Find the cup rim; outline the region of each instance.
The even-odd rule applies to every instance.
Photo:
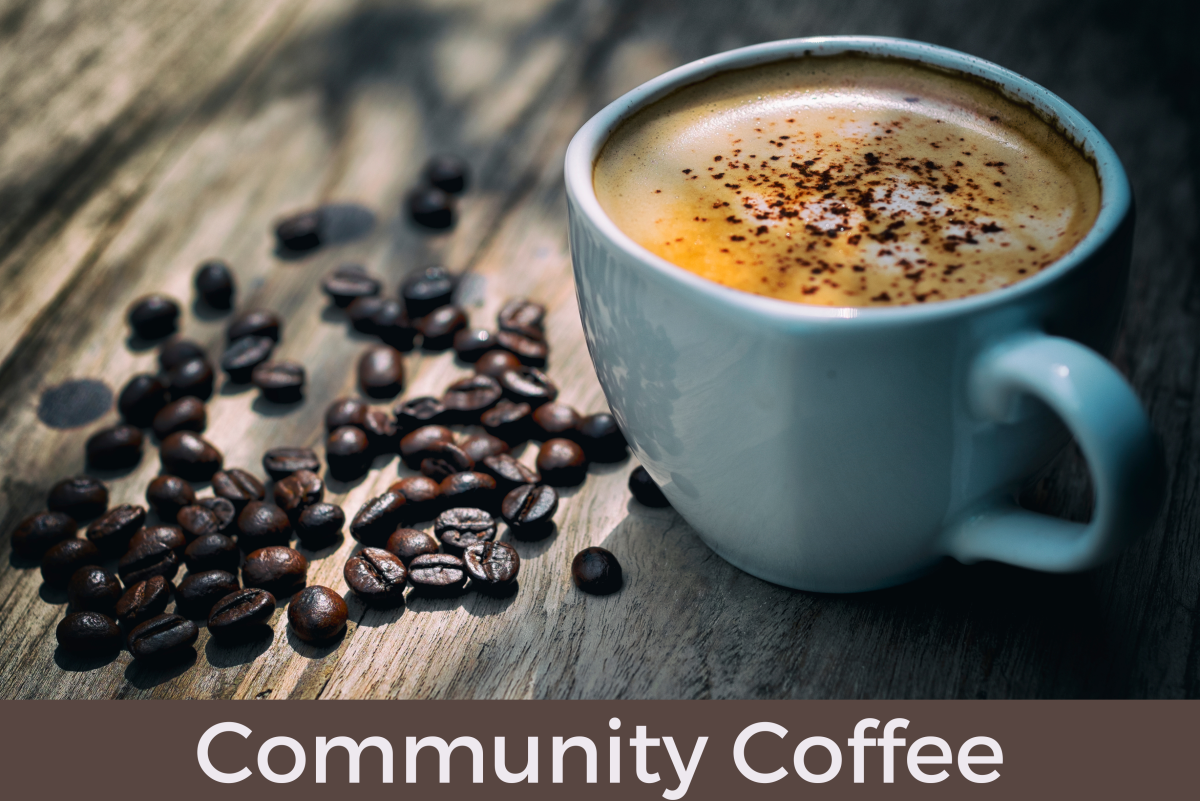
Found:
[[[971,313],[989,306],[1005,304],[1041,290],[1089,259],[1117,230],[1131,208],[1132,198],[1126,173],[1114,149],[1096,127],[1066,101],[1035,82],[997,64],[956,50],[909,39],[871,36],[820,36],[773,41],[727,51],[679,66],[631,90],[600,110],[578,130],[567,148],[563,173],[569,202],[617,248],[667,280],[683,284],[718,303],[737,307],[754,314],[784,321],[813,321],[825,319],[876,321],[932,319]],[[1035,276],[982,294],[932,303],[882,307],[816,306],[749,293],[701,277],[650,252],[621,231],[602,209],[594,191],[593,170],[601,149],[616,127],[642,108],[678,90],[722,72],[796,58],[830,56],[849,52],[896,58],[947,69],[991,82],[998,90],[1050,117],[1094,161],[1100,184],[1100,208],[1093,226],[1076,246]]]

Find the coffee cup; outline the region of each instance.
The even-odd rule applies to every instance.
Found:
[[[718,555],[755,576],[789,587],[820,592],[856,592],[882,588],[917,578],[950,557],[966,564],[990,559],[1042,571],[1063,572],[1092,568],[1115,555],[1151,523],[1160,505],[1166,467],[1148,419],[1130,385],[1104,357],[1115,339],[1127,281],[1134,223],[1132,196],[1123,168],[1108,142],[1079,112],[1042,87],[1002,67],[953,50],[911,41],[872,37],[821,37],[766,43],[699,60],[651,80],[610,104],[582,127],[568,147],[565,165],[571,246],[578,301],[589,350],[609,404],[636,455],[680,514]],[[722,73],[787,60],[831,57],[850,53],[923,65],[985,85],[1034,110],[1094,163],[1101,190],[1095,221],[1075,246],[1036,274],[1004,288],[937,303],[868,308],[809,305],[733,290],[681,268],[637,244],[612,221],[597,198],[592,172],[607,140],[630,116],[678,90]],[[1096,497],[1092,521],[1083,525],[1019,508],[1015,499],[1019,488],[1073,437],[1087,459]]]

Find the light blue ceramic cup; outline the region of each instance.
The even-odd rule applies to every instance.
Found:
[[[565,173],[577,294],[589,350],[610,405],[637,456],[677,510],[717,554],[755,576],[794,588],[827,592],[869,591],[913,579],[949,556],[966,563],[993,560],[1050,572],[1088,569],[1113,556],[1149,525],[1158,509],[1165,468],[1150,423],[1131,387],[1103,356],[1114,340],[1126,287],[1134,220],[1130,189],[1119,159],[1101,134],[1061,98],[1009,70],[959,52],[912,41],[867,37],[824,37],[766,43],[703,59],[668,72],[616,100],[579,129],[566,154]],[[594,162],[609,133],[630,114],[680,87],[726,70],[797,57],[826,55],[857,51],[902,58],[984,78],[1058,122],[1095,160],[1102,185],[1102,206],[1093,229],[1075,249],[1033,278],[987,294],[928,305],[885,308],[832,308],[809,306],[739,292],[698,277],[648,252],[620,231],[600,208],[592,184]],[[1018,487],[1067,443],[1069,429],[1088,460],[1096,497],[1092,523],[1079,524],[1020,509],[1013,500]]]

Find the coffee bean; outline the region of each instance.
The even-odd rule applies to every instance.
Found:
[[[509,454],[498,454],[494,456],[485,457],[479,465],[480,472],[484,472],[494,478],[500,491],[506,493],[519,486],[540,483],[541,477],[539,473],[520,462]]]
[[[288,607],[288,620],[293,631],[300,640],[311,643],[327,642],[343,632],[348,618],[348,609],[343,599],[331,589],[321,586],[312,586],[304,589],[292,600]]]
[[[199,499],[197,504],[212,513],[216,520],[218,533],[233,533],[238,511],[234,504],[228,499],[221,497]]]
[[[579,424],[576,439],[582,446],[589,461],[608,463],[624,460],[628,456],[627,442],[614,417],[608,413],[598,413],[584,417]]]
[[[227,309],[231,307],[235,289],[234,277],[229,267],[223,260],[210,260],[200,265],[194,277],[194,286],[197,293],[204,303],[215,309]]]
[[[69,614],[56,626],[56,638],[59,645],[66,651],[77,654],[99,654],[116,651],[120,644],[120,632],[114,621],[106,615],[95,611],[81,611]]]
[[[354,398],[341,398],[336,400],[327,407],[325,415],[326,432],[330,432],[343,426],[351,426],[365,430],[365,424],[366,418],[372,407],[360,399]]]
[[[293,447],[279,447],[268,450],[263,457],[263,466],[270,477],[276,481],[280,480],[300,470],[308,470],[312,472],[320,472],[320,463],[315,452],[309,448]]]
[[[383,544],[404,520],[406,499],[403,494],[389,491],[367,501],[359,510],[351,522],[350,533],[357,540],[365,545],[376,546]]]
[[[114,470],[128,468],[137,464],[142,458],[143,435],[139,429],[127,424],[120,424],[96,432],[86,442],[86,460],[90,467],[103,470]]]
[[[221,367],[233,383],[244,384],[252,380],[254,369],[270,360],[276,341],[269,337],[251,334],[240,338],[230,343],[221,359]]]
[[[453,434],[450,429],[440,425],[425,425],[410,432],[401,439],[399,448],[402,459],[408,466],[418,466],[422,460],[434,454],[433,446],[446,442],[453,442]]]
[[[475,425],[479,424],[481,414],[492,407],[501,399],[502,391],[496,379],[486,375],[478,374],[455,382],[446,389],[442,402],[446,410],[446,421],[466,425]]]
[[[257,501],[252,501],[247,504],[239,515],[237,523],[239,532],[238,543],[242,550],[247,552],[270,546],[286,546],[291,539],[292,527],[287,514],[277,506]]]
[[[190,431],[179,431],[170,435],[159,444],[160,460],[164,471],[189,481],[208,481],[222,468],[223,456],[212,444]]]
[[[239,468],[231,469],[217,472],[212,478],[212,489],[217,496],[229,500],[239,512],[248,502],[265,498],[265,488],[256,476]],[[280,463],[273,458],[270,465],[278,467]],[[264,457],[264,465],[270,473],[271,469],[267,464],[267,457]],[[268,457],[274,452],[268,451]],[[312,459],[315,463],[315,454]],[[290,471],[283,474],[288,475]]]
[[[456,278],[442,266],[431,266],[412,273],[406,278],[401,287],[401,296],[404,301],[409,318],[415,320],[423,317],[435,309],[450,304],[456,284]]]
[[[558,437],[575,439],[577,434],[576,429],[582,418],[576,410],[566,404],[556,403],[547,403],[537,408],[533,413],[532,417],[534,425],[534,438],[544,440],[552,439]]]
[[[170,341],[161,347],[158,354],[158,361],[161,371],[167,372],[193,359],[207,357],[205,350],[199,344],[189,340],[175,339]]]
[[[421,462],[420,468],[423,475],[427,476],[439,482],[450,475],[470,470],[474,467],[474,461],[460,448],[452,442],[444,441],[434,443],[426,449],[427,455]]]
[[[197,503],[195,493],[190,484],[179,477],[171,475],[161,475],[151,480],[147,488],[146,498],[149,505],[162,521],[175,521],[181,508]]]
[[[436,519],[434,529],[447,552],[459,554],[466,546],[479,542],[491,541],[495,538],[497,531],[496,521],[488,512],[478,508],[462,507],[454,507],[442,512]]]
[[[88,476],[77,476],[60,481],[51,487],[46,500],[49,511],[63,513],[79,523],[86,522],[100,516],[106,511],[108,504],[108,491],[105,485],[96,479]]]
[[[514,489],[505,496],[501,506],[502,517],[509,526],[514,535],[522,539],[539,539],[551,534],[554,528],[553,517],[558,508],[558,493],[550,486],[525,484]]]
[[[294,362],[279,361],[260,364],[252,372],[252,382],[260,391],[265,400],[275,403],[294,403],[302,399],[305,380],[305,371],[303,366]]]
[[[423,426],[441,423],[445,417],[445,408],[440,399],[427,396],[423,396],[403,401],[392,410],[396,418],[397,428],[401,433],[405,434]]]
[[[424,475],[408,477],[400,480],[389,487],[389,492],[398,493],[404,496],[406,500],[404,507],[403,519],[414,522],[434,519],[440,510],[440,492],[439,483]]]
[[[177,574],[180,561],[179,554],[168,543],[154,539],[146,539],[137,546],[133,547],[122,556],[118,563],[118,573],[124,585],[129,586],[141,581],[160,575],[169,582]]]
[[[440,502],[447,507],[477,507],[485,509],[494,509],[498,504],[497,487],[494,477],[480,472],[469,471],[452,474],[439,483]]]
[[[191,619],[207,619],[213,607],[219,600],[240,589],[237,577],[232,573],[219,568],[195,573],[190,572],[176,588],[176,610],[178,614]]]
[[[450,155],[435,155],[429,159],[423,170],[423,175],[427,183],[448,193],[461,193],[466,188],[467,176],[467,166],[460,158]]]
[[[269,592],[259,588],[246,588],[234,592],[218,600],[211,610],[207,623],[208,630],[212,636],[224,640],[235,640],[252,634],[255,630],[269,622],[276,608],[276,598]]]
[[[573,559],[571,571],[574,582],[582,591],[599,595],[608,594],[620,589],[623,579],[621,566],[614,555],[606,549],[598,547],[589,547],[579,552]]]
[[[117,603],[115,609],[116,619],[128,629],[163,613],[170,599],[173,588],[169,580],[159,575],[130,584]]]
[[[516,356],[518,361],[523,365],[535,367],[544,367],[547,362],[549,349],[545,342],[527,337],[511,331],[501,331],[496,336],[497,345]]]
[[[276,505],[281,509],[294,521],[304,509],[323,500],[325,489],[324,482],[312,471],[299,471],[274,484],[273,495]]]
[[[341,481],[351,481],[358,478],[368,472],[373,456],[367,435],[358,428],[345,426],[331,432],[327,437],[325,450],[330,475],[335,479]]]
[[[422,347],[427,350],[438,351],[447,349],[452,346],[455,334],[468,326],[468,319],[464,310],[454,305],[447,305],[434,310],[424,317],[419,319],[416,324],[422,335]]]
[[[482,434],[469,437],[459,445],[477,464],[487,457],[509,452],[510,446],[502,440],[488,434]]]
[[[302,252],[312,250],[320,246],[323,237],[324,215],[320,209],[314,209],[285,218],[276,224],[275,235],[279,247],[285,251]]]
[[[268,546],[251,552],[247,556],[242,568],[242,577],[245,587],[255,587],[267,590],[277,598],[291,595],[305,586],[308,563],[306,558],[296,550],[283,546]]]
[[[124,504],[113,508],[88,526],[86,533],[87,538],[95,544],[102,553],[116,554],[124,552],[133,536],[144,524],[148,512],[143,506]],[[74,527],[73,520],[70,526]]]
[[[374,398],[392,398],[403,389],[404,377],[403,355],[391,346],[382,345],[369,348],[360,358],[358,365],[359,384],[364,394]]]
[[[295,528],[297,534],[304,547],[313,550],[320,549],[336,541],[345,524],[345,515],[340,506],[327,503],[317,503],[307,507],[300,513]]]
[[[557,388],[546,374],[534,367],[523,367],[519,369],[507,371],[498,379],[506,397],[517,403],[528,403],[532,407],[536,407],[544,403],[554,401],[558,393]]]
[[[247,336],[259,336],[266,337],[276,342],[280,341],[281,331],[281,320],[274,312],[263,310],[251,310],[242,313],[232,320],[226,330],[227,340],[230,343]]]
[[[410,563],[412,559],[419,555],[437,553],[440,543],[432,533],[413,529],[402,528],[396,530],[388,539],[385,547],[387,551],[395,555],[406,565]]]
[[[167,336],[175,331],[180,309],[178,304],[171,298],[160,295],[150,295],[138,299],[128,309],[128,321],[136,336],[145,339],[157,339]]]
[[[471,588],[489,594],[501,594],[512,587],[517,578],[520,568],[520,559],[516,550],[509,544],[502,542],[486,542],[470,545],[464,550],[463,559],[465,571],[471,580]]]
[[[521,368],[521,363],[517,356],[507,350],[499,349],[486,351],[475,363],[475,370],[477,374],[484,374],[498,379],[506,371]]]
[[[346,307],[356,298],[379,295],[381,287],[379,280],[368,274],[365,268],[359,265],[343,265],[322,280],[322,286],[324,290],[338,307]]]
[[[481,414],[481,422],[488,434],[496,437],[512,445],[525,441],[532,434],[532,406],[526,402],[517,403],[507,400],[501,400],[493,408]]]
[[[161,441],[177,431],[203,432],[207,424],[207,416],[205,404],[198,397],[186,396],[168,404],[155,415],[152,425],[155,434]]]
[[[176,400],[185,397],[190,396],[205,400],[212,396],[215,378],[212,364],[205,358],[195,358],[181,364],[166,373],[166,377],[171,398]]]
[[[408,565],[408,578],[417,593],[430,597],[444,597],[459,594],[465,586],[467,577],[463,560],[457,556],[446,553],[416,555]]]
[[[188,541],[207,535],[220,533],[222,529],[220,520],[214,512],[198,504],[182,507],[177,515],[176,521]]]
[[[78,525],[70,516],[59,512],[39,512],[23,518],[11,534],[11,547],[15,555],[27,558],[39,558],[51,547],[61,542],[75,537]]]
[[[181,556],[188,541],[179,526],[157,525],[140,528],[131,539],[127,553],[136,550],[148,548],[150,543],[158,543],[163,545]]]
[[[160,661],[182,656],[198,639],[198,629],[195,623],[179,615],[171,614],[161,614],[138,625],[130,632],[127,642],[131,655],[136,659],[151,661]]]
[[[361,429],[367,434],[371,454],[390,454],[396,452],[398,444],[398,431],[392,416],[380,409],[370,409]]]
[[[117,602],[123,593],[120,583],[115,575],[101,567],[93,566],[85,566],[76,570],[69,579],[67,590],[69,604],[73,611],[93,611],[111,615]]]
[[[367,547],[350,558],[346,563],[344,569],[344,578],[348,586],[367,604],[375,606],[391,606],[402,602],[407,580],[407,570],[401,559],[389,552],[379,548]]]
[[[498,314],[497,320],[500,330],[509,331],[534,340],[544,340],[544,319],[546,311],[543,305],[521,298],[516,298],[508,301]]]
[[[458,357],[467,362],[476,362],[484,353],[497,347],[495,335],[485,329],[462,329],[455,334],[453,341],[453,347]]]
[[[213,570],[236,571],[240,561],[240,553],[234,540],[223,534],[213,533],[200,536],[185,548],[184,560],[190,574]]]
[[[407,351],[413,348],[416,335],[419,333],[415,323],[410,319],[404,306],[396,300],[387,299],[371,314],[370,319],[373,334],[381,339],[384,343],[401,351]]]
[[[536,463],[545,483],[554,486],[574,486],[580,484],[586,478],[587,462],[583,449],[575,442],[561,438],[553,438],[544,442],[538,453]]]
[[[374,296],[355,298],[347,307],[346,311],[348,319],[355,330],[365,334],[377,335],[376,315],[383,310],[387,300],[383,298]]]
[[[452,196],[442,190],[431,186],[417,188],[408,196],[407,201],[409,213],[414,222],[425,227],[436,229],[448,229],[454,224],[454,212]]]
[[[140,374],[133,377],[123,388],[118,398],[117,405],[122,418],[129,424],[139,427],[146,427],[150,425],[155,415],[169,400],[167,383],[159,376],[147,374]]]
[[[639,466],[633,470],[629,477],[628,486],[634,498],[643,505],[656,508],[670,506],[669,502],[659,487],[643,466]]]

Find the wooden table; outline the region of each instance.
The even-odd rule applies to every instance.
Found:
[[[0,3],[0,465],[0,696],[11,698],[389,698],[1180,697],[1200,694],[1200,534],[1196,405],[1200,296],[1196,262],[1198,205],[1196,4],[1013,1],[991,4],[873,1],[694,4],[457,0],[400,3],[126,0],[110,3]],[[639,507],[624,487],[633,462],[594,469],[581,489],[566,492],[554,539],[519,546],[524,565],[519,593],[503,601],[472,594],[448,601],[415,600],[399,611],[369,611],[350,597],[351,621],[346,637],[323,649],[298,642],[277,612],[273,640],[223,648],[201,631],[195,661],[159,670],[132,663],[128,653],[92,664],[57,653],[53,629],[65,610],[63,593],[43,587],[35,565],[9,556],[8,533],[20,518],[40,508],[53,481],[84,470],[83,443],[90,431],[118,419],[114,410],[81,427],[53,428],[38,420],[48,389],[90,378],[114,389],[154,364],[155,352],[126,343],[125,307],[138,295],[159,290],[191,303],[191,272],[207,256],[228,259],[240,283],[239,306],[273,308],[287,319],[279,355],[303,361],[312,379],[305,402],[294,409],[263,404],[252,391],[220,388],[209,405],[209,435],[232,465],[254,469],[269,445],[319,445],[325,405],[355,391],[352,363],[369,342],[327,307],[318,279],[340,263],[361,262],[396,286],[404,272],[436,261],[467,274],[463,294],[474,322],[487,326],[506,297],[525,294],[548,304],[553,375],[566,401],[588,412],[606,406],[584,346],[570,271],[562,180],[563,149],[582,121],[619,94],[668,68],[720,50],[780,37],[839,33],[902,35],[962,49],[1018,70],[1064,96],[1109,135],[1131,173],[1140,215],[1126,320],[1114,360],[1132,381],[1163,436],[1171,470],[1165,512],[1155,527],[1109,567],[1077,576],[1049,576],[996,565],[950,566],[929,578],[894,590],[851,596],[824,596],[784,590],[737,571],[712,554],[674,512]],[[427,154],[461,152],[473,166],[472,184],[453,232],[433,235],[408,224],[399,206]],[[282,214],[318,204],[341,204],[347,220],[371,212],[374,227],[298,261],[273,256],[270,224]],[[1025,494],[1030,506],[1082,520],[1091,506],[1086,467],[1070,449]],[[571,555],[594,543],[618,553],[629,577],[622,593],[604,598],[584,596],[569,581]],[[466,370],[449,355],[409,355],[407,396],[436,393]],[[393,456],[359,482],[330,482],[330,492],[351,513],[396,478]],[[347,538],[340,546],[311,554],[310,581],[345,591],[341,568],[357,543]],[[159,463],[152,444],[139,468],[110,480],[113,502],[139,502]],[[188,307],[181,332],[219,353],[225,318]]]

